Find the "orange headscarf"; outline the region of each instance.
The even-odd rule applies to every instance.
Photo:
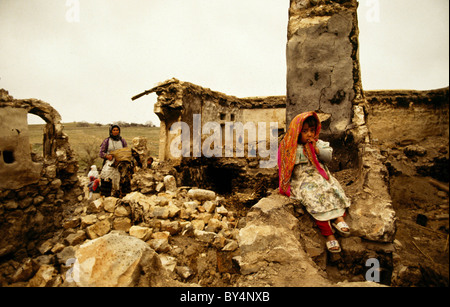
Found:
[[[279,187],[280,193],[285,195],[290,196],[290,180],[295,163],[296,152],[298,143],[298,138],[306,118],[313,116],[316,120],[317,124],[314,138],[317,140],[321,129],[321,123],[316,112],[311,111],[305,112],[298,115],[291,121],[287,132],[280,144],[278,151],[279,182]],[[328,181],[328,176],[319,165],[314,151],[308,146],[304,146],[305,154],[311,162],[318,170]]]

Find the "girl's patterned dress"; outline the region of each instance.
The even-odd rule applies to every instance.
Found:
[[[291,197],[300,201],[305,207],[308,212],[317,220],[322,221],[327,221],[342,216],[347,208],[350,206],[350,202],[338,181],[331,175],[328,169],[324,164],[320,163],[321,167],[327,172],[329,179],[328,181],[318,172],[316,168],[308,159],[304,154],[303,145],[298,145],[296,153],[295,164],[291,178]],[[318,157],[319,161],[323,159],[331,160],[332,149],[329,145],[329,143],[318,140],[317,143],[320,153]]]

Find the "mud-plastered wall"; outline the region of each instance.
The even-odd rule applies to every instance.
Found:
[[[290,4],[286,54],[287,66],[287,85],[286,124],[288,125],[297,114],[308,111],[330,114],[330,125],[322,130],[322,135],[329,135],[334,138],[342,136],[348,128],[352,118],[352,104],[357,103],[362,99],[361,81],[358,54],[358,35],[357,8],[358,4],[356,0],[339,1],[323,0],[291,0]]]
[[[60,115],[50,104],[36,99],[14,99],[5,89],[0,89],[0,221],[0,258],[16,256],[20,258],[25,257],[34,251],[39,240],[44,238],[53,229],[57,229],[61,218],[62,206],[68,202],[68,194],[76,186],[78,165],[63,128]],[[46,123],[43,130],[43,160],[34,161],[30,147],[27,117],[28,113],[40,116]]]

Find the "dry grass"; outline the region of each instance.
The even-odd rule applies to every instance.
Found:
[[[91,164],[96,164],[99,169],[102,164],[102,160],[98,156],[99,148],[102,142],[108,135],[109,125],[98,126],[91,124],[87,127],[80,127],[75,123],[65,123],[63,131],[68,135],[70,146],[74,151],[79,163],[79,172],[86,172]],[[147,145],[153,157],[158,157],[159,135],[159,127],[121,127],[121,136],[131,145],[132,139],[139,136],[147,138]],[[38,155],[42,156],[43,148],[43,129],[44,125],[28,125],[29,130],[30,142],[32,147],[32,151]]]

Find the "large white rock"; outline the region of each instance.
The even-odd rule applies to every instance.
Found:
[[[286,208],[289,203],[289,199],[280,195],[271,195],[270,197],[264,198],[254,205],[247,215],[247,225],[239,231],[238,241],[240,249],[239,265],[242,274],[249,274],[257,272],[268,266],[269,263],[276,263],[283,267],[283,271],[289,272],[297,276],[304,276],[304,283],[299,286],[306,286],[313,282],[317,285],[327,285],[328,283],[319,271],[311,259],[305,251],[299,239],[300,235],[298,221]],[[285,281],[274,282],[274,286],[298,286],[298,285],[289,284],[289,277]]]
[[[97,239],[88,241],[80,246],[75,255],[77,261],[77,265],[74,269],[78,271],[78,278],[74,278],[77,285],[83,287],[123,287],[143,285],[157,285],[160,278],[165,274],[165,270],[162,266],[159,258],[155,251],[148,246],[145,242],[137,238],[116,232],[113,232]]]

